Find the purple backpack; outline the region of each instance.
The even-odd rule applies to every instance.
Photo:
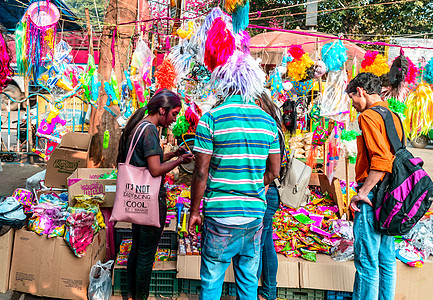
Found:
[[[375,196],[374,208],[375,226],[376,230],[381,233],[392,236],[407,234],[414,225],[421,219],[431,206],[433,193],[433,182],[426,172],[422,169],[423,161],[419,158],[414,158],[412,154],[407,150],[404,142],[405,138],[404,131],[402,141],[400,141],[396,130],[391,111],[382,106],[370,108],[381,115],[385,124],[387,136],[395,153],[395,158],[392,168],[392,173],[387,173],[382,181],[377,184],[374,190]]]

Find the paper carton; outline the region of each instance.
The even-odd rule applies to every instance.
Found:
[[[89,150],[92,138],[92,135],[85,133],[73,132],[69,132],[64,135],[60,144],[56,148],[51,155],[47,165],[45,180],[45,185],[48,187],[52,187],[67,188],[67,178],[78,168],[85,168],[88,166],[89,156]]]
[[[84,194],[90,196],[100,194],[105,194],[105,201],[99,207],[113,207],[116,191],[116,179],[99,179],[101,175],[110,173],[115,169],[109,168],[77,168],[67,179],[68,186],[68,190],[69,206],[74,205],[73,201],[74,195]]]
[[[300,259],[294,258],[287,258],[282,255],[278,254],[278,266],[277,279],[278,287],[291,288],[299,288],[299,263]],[[195,255],[178,255],[177,260],[177,269],[178,271],[177,278],[191,279],[196,280],[200,280],[200,274],[201,256]],[[235,282],[235,279],[233,270],[233,266],[231,263],[225,274],[224,282]],[[261,285],[261,280],[258,284]]]
[[[6,234],[0,236],[0,293],[4,293],[8,290],[9,286],[9,278],[11,262],[13,245],[14,237],[14,229],[10,229]]]
[[[92,266],[99,260],[104,261],[106,249],[106,234],[105,230],[100,231],[94,238],[93,243],[87,247],[85,256],[81,258],[76,257],[63,238],[54,238],[50,239],[45,236],[40,236],[35,233],[23,229],[16,231],[10,276],[10,289],[39,296],[66,299],[87,299],[87,290],[89,282],[89,273]]]
[[[414,300],[431,299],[433,292],[432,280],[433,276],[433,261],[426,260],[422,268],[418,268],[409,266],[397,260],[397,280],[395,296],[395,300]]]
[[[353,261],[341,262],[333,260],[329,255],[321,254],[317,254],[317,262],[311,262],[304,260],[299,260],[300,270],[300,287],[308,289],[328,290],[337,291],[345,291],[352,292],[355,272],[355,269]]]

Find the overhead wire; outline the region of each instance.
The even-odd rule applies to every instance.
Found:
[[[418,1],[420,0],[401,0],[397,1],[393,1],[382,3],[374,3],[366,5],[362,5],[346,7],[343,8],[329,9],[306,12],[293,13],[278,15],[272,16],[268,16],[249,19],[252,20],[261,20],[273,18],[282,17],[301,15],[306,15],[315,13],[326,12],[334,12],[359,8],[363,8],[382,5],[388,5],[392,4],[405,3]]]

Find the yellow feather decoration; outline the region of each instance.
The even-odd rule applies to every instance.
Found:
[[[413,139],[423,134],[427,134],[433,125],[433,92],[429,85],[425,83],[421,83],[414,92],[410,93],[408,97],[405,102],[407,107],[404,113],[406,118],[403,122],[404,129],[409,139]]]
[[[386,60],[384,56],[380,54],[378,54],[375,59],[373,63],[369,66],[360,69],[359,73],[367,72],[372,73],[380,77],[384,74],[387,74],[390,70],[390,68],[386,61]]]
[[[299,81],[304,80],[307,76],[306,70],[314,64],[314,61],[309,57],[308,53],[306,53],[302,55],[301,59],[296,59],[291,62],[287,65],[287,74],[291,79],[295,81]]]

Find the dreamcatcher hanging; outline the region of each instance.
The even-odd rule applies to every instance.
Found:
[[[18,25],[15,33],[16,37],[16,49],[20,49],[17,53],[17,63],[19,71],[25,72],[31,72],[36,80],[40,74],[40,68],[43,64],[44,57],[48,55],[52,56],[53,54],[55,35],[57,28],[57,23],[60,17],[60,13],[57,7],[48,1],[38,1],[31,4]]]

